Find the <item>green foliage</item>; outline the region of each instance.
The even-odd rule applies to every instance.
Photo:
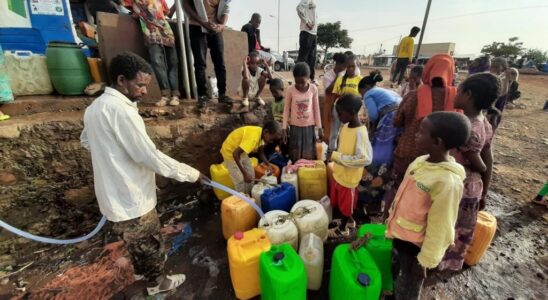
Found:
[[[342,22],[338,21],[334,23],[326,23],[318,25],[317,38],[317,44],[324,49],[325,53],[328,53],[328,49],[333,48],[349,48],[354,40],[348,36],[348,31],[341,28],[341,23]],[[326,57],[324,56],[324,62]]]
[[[517,37],[510,37],[508,43],[498,42],[494,42],[490,45],[486,45],[482,48],[481,53],[490,55],[496,57],[503,57],[513,59],[517,57],[522,54],[524,50],[522,42],[518,42],[519,38]]]
[[[532,61],[536,64],[540,64],[544,63],[548,61],[548,53],[539,49],[528,49],[523,53],[523,58],[527,58],[527,60]]]

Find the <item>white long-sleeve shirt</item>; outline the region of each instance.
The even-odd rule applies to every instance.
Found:
[[[137,105],[118,91],[107,87],[103,95],[96,99],[86,110],[84,117],[84,129],[81,135],[81,144],[91,152],[94,178],[95,191],[100,210],[110,221],[117,222],[129,220],[140,217],[152,210],[156,205],[157,200],[156,195],[155,173],[183,182],[196,182],[199,177],[199,171],[185,164],[180,163],[159,151],[147,134],[144,122],[138,113]]]
[[[297,7],[297,12],[300,19],[301,20],[300,25],[300,30],[305,31],[313,35],[317,35],[317,28],[318,26],[317,21],[316,4],[316,0],[301,0]],[[310,24],[314,27],[311,30],[306,24]]]

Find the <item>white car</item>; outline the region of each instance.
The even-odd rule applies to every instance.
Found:
[[[283,71],[284,71],[284,65],[284,60],[282,55],[277,52],[273,51],[269,52],[276,58],[276,61],[274,65],[274,69],[276,72]],[[295,60],[289,57],[288,56],[287,65],[287,70],[285,70],[285,71],[289,71],[292,70],[295,65]]]

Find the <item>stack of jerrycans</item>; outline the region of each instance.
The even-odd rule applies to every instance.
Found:
[[[228,240],[227,247],[229,266],[231,278],[236,297],[239,299],[249,299],[257,296],[261,294],[261,290],[259,278],[259,258],[262,253],[267,251],[271,248],[271,244],[264,230],[256,228],[245,232],[237,232]]]

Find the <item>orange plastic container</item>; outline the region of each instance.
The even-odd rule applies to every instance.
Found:
[[[235,233],[228,241],[227,246],[228,257],[230,273],[233,286],[237,299],[249,299],[257,296],[261,294],[259,275],[259,257],[261,253],[270,250],[271,244],[264,230],[256,228],[243,233],[239,232]]]
[[[497,223],[496,218],[487,212],[483,211],[479,211],[477,219],[477,223],[474,230],[472,241],[469,247],[465,256],[465,263],[470,266],[476,265],[481,259],[491,244],[493,238],[496,232],[497,227]]]
[[[262,178],[265,174],[266,174],[267,170],[266,164],[262,163],[254,167],[255,173],[255,178],[258,179]],[[278,178],[278,184],[279,182],[280,175],[280,171],[279,167],[273,164],[271,164],[272,170],[273,168],[273,174],[271,174],[277,178]]]
[[[99,58],[87,58],[88,63],[90,70],[90,72],[93,82],[97,83],[106,82],[106,78],[103,66],[102,60]]]
[[[316,145],[317,157],[316,155],[317,160],[323,160],[323,144],[321,143],[316,143]]]
[[[258,219],[258,215],[254,208],[245,201],[235,196],[231,196],[222,200],[221,210],[222,228],[223,236],[227,239],[231,237],[235,233],[239,231],[243,232],[251,229],[257,227]]]

